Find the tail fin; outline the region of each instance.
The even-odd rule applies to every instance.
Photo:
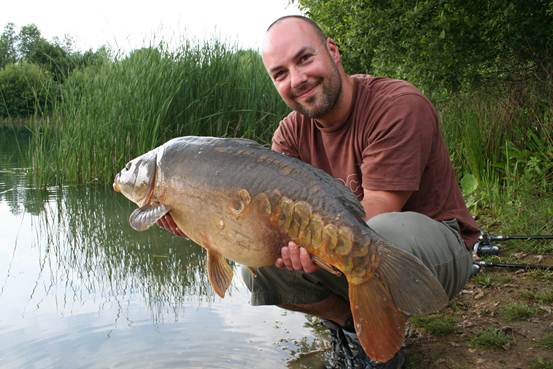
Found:
[[[376,277],[362,284],[349,286],[349,296],[351,309],[354,321],[355,329],[360,342],[367,355],[373,360],[383,362],[390,360],[401,347],[404,334],[404,328],[407,317],[397,309],[387,288]]]
[[[443,287],[433,273],[415,256],[386,242],[379,242],[378,249],[380,260],[376,273],[380,280],[389,290],[395,304],[399,310],[408,315],[419,314],[426,314],[434,312],[446,306],[449,299]]]
[[[385,242],[378,242],[379,264],[372,278],[360,284],[349,283],[349,292],[350,304],[357,334],[361,344],[369,357],[377,361],[389,361],[400,348],[404,334],[404,327],[408,315],[430,313],[440,309],[447,305],[448,297],[440,283],[430,270],[416,257]]]

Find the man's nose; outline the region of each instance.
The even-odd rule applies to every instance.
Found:
[[[301,69],[297,68],[293,68],[290,72],[290,78],[291,88],[294,89],[301,86],[302,85],[307,81],[307,76]]]

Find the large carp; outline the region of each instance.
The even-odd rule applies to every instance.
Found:
[[[317,260],[341,271],[348,280],[350,305],[356,332],[364,349],[370,357],[378,361],[387,361],[400,349],[407,315],[428,313],[438,310],[447,304],[448,298],[442,287],[433,275],[417,258],[389,244],[367,226],[364,220],[364,210],[355,195],[340,182],[326,173],[297,159],[274,152],[250,140],[191,136],[174,139],[129,162],[123,170],[116,176],[113,187],[139,206],[130,216],[130,225],[137,230],[145,230],[169,212],[180,229],[192,240],[207,250],[209,280],[217,294],[223,297],[232,279],[233,271],[225,257],[252,268],[274,265],[282,246],[291,240],[305,247]]]

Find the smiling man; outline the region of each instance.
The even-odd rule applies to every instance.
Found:
[[[333,175],[356,194],[364,208],[368,225],[387,240],[418,257],[434,274],[451,298],[460,291],[470,276],[472,261],[470,249],[478,238],[478,228],[466,208],[440,132],[437,115],[432,105],[416,88],[404,81],[361,75],[349,75],[344,71],[338,46],[310,19],[299,16],[289,16],[277,19],[267,30],[263,53],[263,62],[280,96],[293,111],[281,121],[273,137],[273,150],[298,158]],[[365,355],[354,332],[348,298],[346,280],[316,267],[305,249],[291,242],[282,248],[282,254],[274,267],[259,268],[255,276],[247,269],[243,269],[244,280],[252,292],[252,305],[270,304],[319,316],[331,332],[333,347],[328,363],[328,368],[401,368],[404,362],[403,352],[399,353],[387,363],[376,363]]]

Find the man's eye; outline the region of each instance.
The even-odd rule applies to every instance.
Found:
[[[273,75],[273,79],[276,81],[282,79],[284,76],[284,72],[278,72]]]
[[[311,60],[312,56],[311,54],[306,54],[308,55],[304,55],[300,57],[300,63],[305,63]]]

